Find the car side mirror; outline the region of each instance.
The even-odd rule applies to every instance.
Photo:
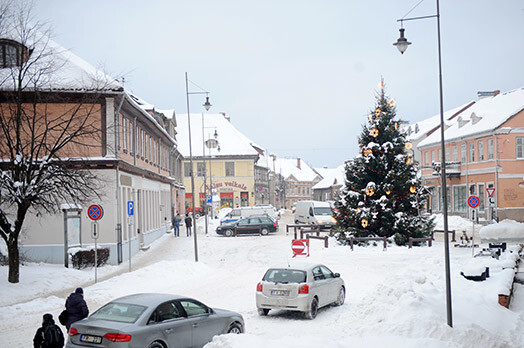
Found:
[[[341,277],[340,276],[340,273],[334,273],[334,277],[337,278]]]

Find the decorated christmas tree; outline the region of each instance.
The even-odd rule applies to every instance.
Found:
[[[406,244],[409,237],[419,238],[428,236],[433,226],[432,219],[419,215],[421,203],[427,198],[418,178],[410,143],[406,141],[406,136],[400,128],[401,121],[396,118],[395,100],[386,98],[383,81],[381,82],[375,106],[371,111],[359,139],[359,153],[354,160],[346,163],[345,172],[346,182],[335,205],[338,230],[337,237],[340,242],[347,243],[350,236],[361,237],[375,236],[382,237],[394,237],[395,242],[400,245]]]

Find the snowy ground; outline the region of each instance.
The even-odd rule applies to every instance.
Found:
[[[45,264],[29,264],[21,267],[21,282],[16,285],[7,283],[7,267],[0,267],[0,338],[3,347],[32,347],[32,338],[41,321],[42,314],[50,311],[55,317],[62,311],[66,295],[78,286],[82,286],[91,312],[114,298],[137,292],[163,292],[192,296],[211,306],[230,309],[242,313],[246,323],[246,334],[218,336],[207,347],[363,347],[508,347],[521,346],[524,341],[524,288],[516,283],[510,310],[500,306],[497,301],[500,268],[497,260],[487,257],[473,259],[471,249],[450,247],[452,296],[454,328],[449,328],[446,323],[443,243],[437,241],[432,247],[390,247],[384,252],[381,246],[357,247],[353,252],[347,247],[338,246],[333,239],[325,250],[321,241],[312,240],[310,262],[322,262],[342,276],[347,286],[347,298],[344,306],[322,309],[315,320],[310,321],[290,312],[272,311],[268,317],[259,317],[255,307],[255,286],[269,266],[291,260],[290,235],[285,235],[285,226],[281,225],[279,233],[264,237],[252,236],[229,238],[216,235],[211,225],[209,235],[205,236],[201,227],[198,236],[199,262],[194,262],[193,238],[174,238],[172,234],[167,234],[153,244],[150,250],[142,253],[133,259],[133,272],[127,273],[127,263],[117,266],[107,266],[99,269],[99,278],[107,279],[94,284],[94,270],[76,270]],[[491,277],[483,282],[468,281],[460,275],[461,271],[483,263],[490,264]],[[449,229],[461,230],[472,223],[461,220],[451,220]]]

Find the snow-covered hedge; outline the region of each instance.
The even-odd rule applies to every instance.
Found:
[[[511,293],[511,291],[513,284],[515,274],[515,270],[511,268],[507,268],[509,269],[504,269],[499,275],[499,281],[498,294],[501,295],[509,296]]]
[[[510,242],[508,241],[524,242],[524,223],[520,223],[513,220],[506,219],[498,223],[493,224],[485,226],[480,229],[479,233],[481,240],[486,241],[493,241]]]

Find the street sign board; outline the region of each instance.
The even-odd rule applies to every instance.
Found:
[[[480,202],[479,197],[472,195],[473,196],[469,196],[468,201],[468,205],[472,208],[477,208],[479,206]]]
[[[488,197],[488,206],[491,207],[495,207],[495,198],[493,197]]]
[[[96,222],[92,222],[92,224],[91,237],[96,240],[97,238],[98,240],[99,234],[98,223]]]
[[[475,222],[477,219],[477,209],[471,209],[470,217],[471,221]]]
[[[127,203],[128,211],[128,215],[130,216],[134,215],[134,201],[128,201]]]
[[[297,256],[298,255],[302,255],[309,256],[309,239],[295,239],[297,240],[292,240],[292,245],[293,257]]]
[[[489,197],[493,197],[495,190],[495,188],[486,188],[486,192],[487,192]]]
[[[93,204],[89,206],[87,212],[88,212],[88,216],[91,220],[96,221],[100,220],[103,216],[103,209],[101,205]]]
[[[212,203],[212,195],[206,195],[206,203]]]

